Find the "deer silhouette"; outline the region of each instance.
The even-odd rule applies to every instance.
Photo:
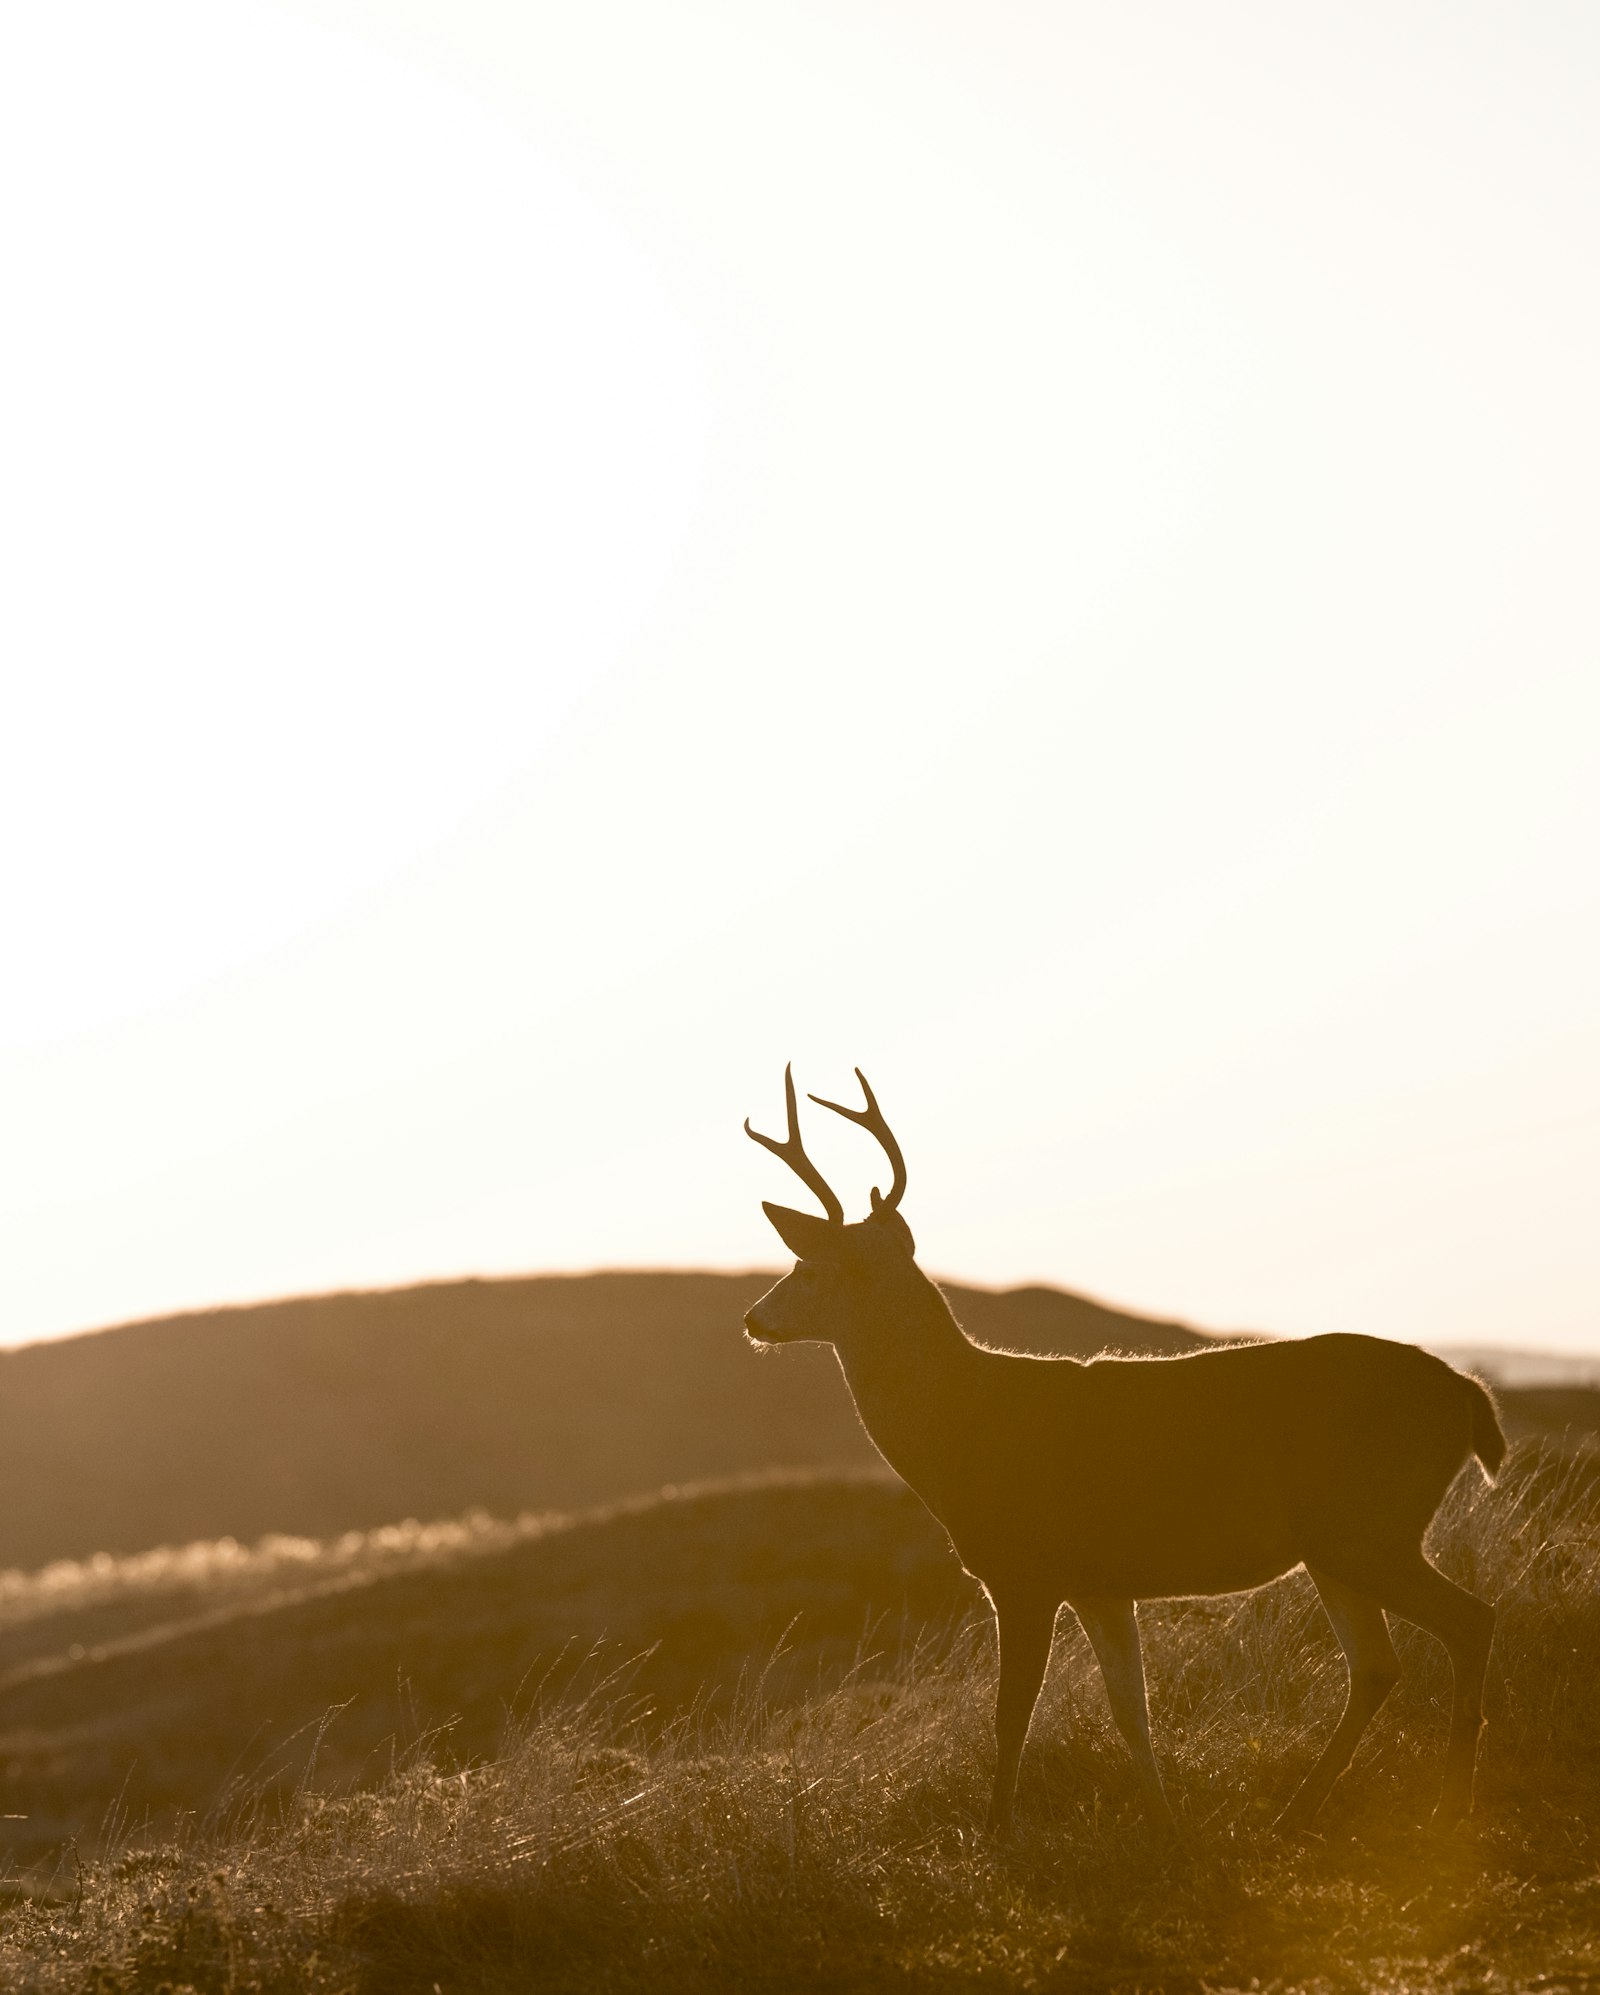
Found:
[[[1363,1731],[1401,1674],[1385,1612],[1413,1621],[1443,1642],[1453,1667],[1454,1696],[1436,1828],[1451,1825],[1470,1809],[1494,1608],[1449,1580],[1423,1554],[1423,1536],[1451,1482],[1472,1454],[1492,1482],[1507,1444],[1484,1386],[1414,1346],[1356,1334],[1223,1347],[1166,1358],[1049,1358],[985,1349],[965,1336],[939,1289],[915,1265],[913,1235],[898,1209],[907,1183],[902,1153],[861,1071],[862,1109],[809,1097],[872,1133],[893,1168],[889,1194],[872,1189],[870,1216],[847,1224],[839,1199],[803,1150],[792,1070],[786,1069],[787,1138],[745,1132],[784,1161],[822,1202],[824,1218],[764,1201],[763,1209],[798,1264],[747,1312],[746,1333],[760,1345],[810,1340],[832,1343],[863,1426],[878,1450],[945,1528],[965,1568],[982,1582],[996,1614],[1000,1658],[990,1830],[1009,1831],[1019,1763],[1063,1602],[1077,1615],[1099,1661],[1114,1719],[1133,1756],[1146,1806],[1160,1823],[1173,1820],[1151,1742],[1136,1601],[1208,1595],[1255,1589],[1305,1565],[1349,1665],[1347,1705],[1326,1745],[1279,1818],[1281,1827],[1307,1827],[1350,1761]]]

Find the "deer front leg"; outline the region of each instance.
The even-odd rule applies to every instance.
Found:
[[[1071,1601],[1099,1662],[1114,1719],[1133,1757],[1147,1811],[1154,1823],[1163,1828],[1175,1828],[1175,1820],[1165,1792],[1151,1743],[1143,1665],[1135,1602],[1130,1599],[1095,1598]]]
[[[1035,1596],[993,1595],[999,1636],[1000,1670],[995,1716],[997,1758],[993,1794],[988,1820],[989,1832],[1001,1838],[1009,1833],[1020,1756],[1050,1656],[1057,1603]]]

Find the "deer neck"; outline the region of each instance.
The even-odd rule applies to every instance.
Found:
[[[982,1355],[961,1330],[935,1285],[921,1277],[921,1287],[898,1298],[873,1325],[873,1335],[836,1344],[837,1355],[864,1428],[889,1465],[936,1510],[964,1427],[963,1411],[970,1406],[973,1370]]]

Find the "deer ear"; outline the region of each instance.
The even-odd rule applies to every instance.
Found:
[[[786,1246],[800,1259],[828,1258],[835,1249],[841,1229],[834,1226],[829,1220],[763,1200],[763,1210]]]
[[[892,1234],[902,1245],[908,1257],[914,1257],[915,1249],[914,1239],[907,1223],[896,1209],[885,1204],[875,1186],[871,1194],[872,1219]]]

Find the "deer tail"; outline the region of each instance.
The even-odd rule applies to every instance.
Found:
[[[1463,1374],[1463,1382],[1468,1391],[1471,1407],[1471,1446],[1489,1481],[1493,1482],[1503,1462],[1508,1446],[1495,1404],[1488,1390],[1478,1379]]]

